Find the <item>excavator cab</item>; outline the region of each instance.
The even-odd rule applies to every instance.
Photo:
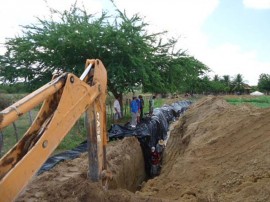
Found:
[[[83,113],[85,113],[85,121],[87,130],[89,165],[89,171],[88,175],[91,181],[102,181],[106,176],[106,146],[107,142],[106,117],[107,74],[105,67],[100,60],[94,59],[90,60],[88,59],[85,66],[85,70],[80,78],[71,73],[64,73],[53,77],[52,81],[0,112],[0,130],[11,124],[21,116],[37,106],[41,103],[43,103],[39,112],[33,123],[18,143],[0,159],[0,194],[1,200],[8,201],[13,201],[26,186],[30,180],[47,159],[57,147]]]

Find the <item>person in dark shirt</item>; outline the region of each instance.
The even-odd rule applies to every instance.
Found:
[[[144,101],[142,95],[139,95],[140,103],[140,122],[142,120],[143,116],[143,115]]]
[[[154,105],[155,99],[157,97],[153,96],[152,96],[149,101],[149,115],[152,116],[154,108],[154,107],[155,103]]]
[[[140,123],[140,104],[141,106],[140,100],[138,97],[136,100],[138,106],[137,119],[137,123]]]
[[[158,165],[160,161],[160,157],[159,153],[155,150],[155,147],[152,147],[151,150],[151,161],[152,165]]]
[[[155,147],[152,147],[151,150],[151,169],[150,173],[152,177],[157,176],[159,172],[160,166],[160,157],[159,153],[155,150]]]

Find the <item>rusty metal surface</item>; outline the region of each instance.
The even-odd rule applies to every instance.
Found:
[[[94,111],[100,114],[98,120],[94,117],[90,117],[90,121],[95,124],[94,128],[99,136],[97,143],[93,142],[99,149],[92,154],[98,157],[98,164],[97,171],[98,177],[106,166],[104,164],[105,160],[104,147],[107,142],[106,119],[105,103],[107,90],[107,75],[106,70],[101,61],[97,60],[86,60],[86,67],[91,63],[93,67],[83,81],[72,74],[64,74],[24,98],[1,112],[0,113],[0,129],[5,127],[16,120],[20,115],[27,112],[42,102],[43,102],[41,109],[32,125],[28,130],[23,137],[0,161],[0,196],[8,201],[14,200],[21,190],[26,186],[28,182],[59,144],[82,114],[91,106],[95,107]]]
[[[40,88],[12,105],[0,112],[0,129],[2,129],[18,119],[20,116],[29,111],[38,105],[45,99],[51,95],[52,95],[62,88],[65,83],[66,78],[67,74],[64,74],[60,77],[59,77]]]

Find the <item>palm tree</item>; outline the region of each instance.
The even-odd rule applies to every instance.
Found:
[[[230,76],[228,75],[223,75],[223,79],[221,80],[227,85],[225,86],[230,86],[231,82],[230,80]]]
[[[238,92],[241,93],[244,91],[244,83],[243,76],[241,74],[237,74],[233,81],[233,88],[232,90],[237,92],[238,94]]]
[[[218,75],[216,75],[218,74],[214,75],[213,81],[218,81],[216,82],[220,81],[220,79]]]
[[[230,92],[231,88],[231,83],[230,76],[228,75],[223,75],[223,79],[221,80],[225,86],[225,91],[226,93]]]

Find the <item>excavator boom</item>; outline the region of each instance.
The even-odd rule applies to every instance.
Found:
[[[38,170],[57,147],[83,113],[86,112],[86,122],[89,153],[89,176],[92,181],[99,181],[101,178],[101,174],[106,168],[106,146],[107,142],[106,121],[106,103],[105,105],[107,90],[107,74],[105,68],[100,60],[87,60],[85,70],[80,78],[70,73],[65,73],[59,76],[55,76],[53,80],[1,112],[0,113],[0,130],[17,120],[20,116],[29,111],[43,102],[42,106],[34,122],[21,139],[0,161],[0,192],[1,200],[8,201],[13,201],[25,187]]]

